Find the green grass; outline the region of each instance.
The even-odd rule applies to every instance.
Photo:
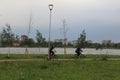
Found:
[[[24,58],[31,59],[46,59],[47,58],[47,54],[30,54],[25,56],[25,54],[10,54],[9,56],[6,54],[0,54],[0,59],[26,59]],[[84,55],[80,56],[80,59],[90,58],[91,59],[95,59],[93,60],[97,59],[101,59],[112,58],[120,58],[120,55],[109,55],[103,54],[105,55],[101,55],[95,54],[97,55],[93,54],[95,55],[91,54],[86,54],[88,55]],[[65,54],[67,55],[62,54],[58,54],[53,58],[57,59],[58,58],[62,58],[60,59],[64,58],[69,59],[74,59],[79,58],[74,54]]]
[[[42,61],[35,61],[17,62],[0,62],[0,80],[119,80],[120,78],[120,61],[109,61],[97,60],[99,61],[94,60],[86,61],[82,60],[64,61],[53,60],[49,61],[45,60],[40,60]]]
[[[40,58],[44,58],[48,55],[44,54],[27,54],[29,55],[21,54],[10,54],[8,57],[8,54],[0,54],[0,59],[23,59],[27,58],[28,59]]]

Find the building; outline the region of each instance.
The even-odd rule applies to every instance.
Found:
[[[74,41],[69,41],[69,43],[70,43],[74,46],[76,46],[78,44],[78,40],[72,40]],[[87,43],[93,43],[92,40],[86,40]]]
[[[74,41],[69,41],[69,43],[70,43],[74,46],[76,46],[78,42],[76,41],[78,40],[72,40]]]
[[[108,45],[106,44],[111,44],[111,40],[102,40],[102,44]]]
[[[20,46],[20,41],[19,40],[15,40],[14,42],[13,40],[13,46],[17,47]]]
[[[21,41],[24,41],[28,39],[28,36],[26,35],[21,35]]]
[[[63,42],[63,39],[55,39],[54,42]]]
[[[86,40],[87,43],[93,43],[92,40]]]
[[[55,39],[54,42],[62,42],[63,45],[66,40],[66,46],[68,44],[67,39]]]

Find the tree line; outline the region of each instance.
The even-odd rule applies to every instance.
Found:
[[[1,33],[0,34],[0,47],[16,47],[16,45],[14,45],[15,43],[20,45],[17,45],[17,47],[26,47],[24,46],[33,47],[48,47],[48,43],[44,37],[43,37],[41,32],[38,30],[36,30],[36,34],[35,39],[37,40],[32,39],[34,38],[29,38],[29,37],[24,40],[21,40],[19,35],[13,33],[12,30],[11,26],[8,24],[7,23],[5,28],[4,26],[3,29]],[[115,48],[120,49],[120,43],[110,43],[106,44],[94,43],[88,43],[86,40],[86,33],[84,29],[81,34],[80,33],[80,37],[79,35],[77,40],[76,38],[77,42],[76,45],[74,45],[70,43],[67,44],[67,47],[78,47],[78,46],[82,48],[94,48],[98,49],[109,48]],[[56,47],[64,47],[64,44],[61,42],[55,42],[51,41],[51,44],[55,46]]]

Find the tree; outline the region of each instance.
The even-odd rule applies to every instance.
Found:
[[[15,36],[13,32],[12,34],[12,30],[10,25],[8,24],[6,24],[6,28],[4,27],[3,26],[3,30],[1,34],[1,45],[4,46],[12,46],[13,45],[12,42],[17,39],[18,41],[19,37],[18,39],[19,36],[17,35]]]
[[[26,39],[22,41],[21,42],[20,46],[33,47],[35,46],[35,43],[33,39],[31,38],[27,39]]]
[[[26,43],[29,47],[33,47],[34,45],[35,44],[33,39],[32,38],[28,38],[30,39],[27,39]]]
[[[42,33],[38,32],[40,31],[38,29],[36,32],[36,36],[37,44],[40,45],[38,46],[43,45],[41,44],[45,42],[45,38],[43,38]]]
[[[78,46],[82,47],[80,48],[85,48],[86,40],[86,33],[84,29],[81,34],[80,35],[80,36],[77,41],[78,41]]]

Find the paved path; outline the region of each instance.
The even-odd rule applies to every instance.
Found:
[[[22,61],[35,61],[48,60],[46,59],[2,59],[4,60],[0,60],[0,62],[9,62]],[[72,60],[104,60],[102,59],[96,59],[87,58],[83,59],[50,59],[53,60],[66,61],[70,60],[74,61]],[[120,59],[120,58],[107,58],[107,60],[119,61]]]
[[[22,61],[35,61],[46,60],[44,59],[2,59],[4,60],[0,60],[0,62],[9,62]]]

